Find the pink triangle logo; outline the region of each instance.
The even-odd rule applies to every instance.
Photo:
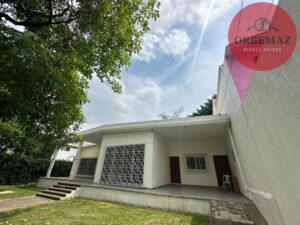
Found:
[[[239,95],[239,96],[242,102],[243,101],[245,97],[251,81],[253,73],[254,70],[251,69],[242,64],[236,59],[232,55],[229,49],[230,48],[227,48],[226,61],[228,67]]]

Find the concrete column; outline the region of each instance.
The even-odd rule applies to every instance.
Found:
[[[77,173],[79,165],[80,160],[80,156],[83,143],[84,142],[80,142],[78,148],[76,152],[76,154],[73,160],[72,168],[71,169],[69,178],[70,180],[74,180],[75,177]]]
[[[59,150],[57,149],[55,149],[52,155],[49,167],[48,166],[48,170],[46,176],[46,177],[50,177],[51,173],[55,163],[55,161],[57,157]]]
[[[103,163],[105,154],[105,150],[106,149],[102,148],[102,144],[100,144],[100,149],[97,162],[96,166],[94,179],[94,183],[99,183],[100,181],[102,170]]]

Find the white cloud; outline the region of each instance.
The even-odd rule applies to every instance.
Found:
[[[160,74],[150,74],[155,77],[150,77],[145,74],[142,68],[140,72],[143,76],[129,74],[122,76],[123,88],[123,93],[119,95],[112,92],[110,88],[93,79],[90,84],[89,97],[90,103],[86,105],[84,109],[87,120],[87,124],[84,124],[83,129],[90,128],[102,124],[158,119],[158,114],[164,112],[171,113],[181,106],[185,107],[183,116],[190,114],[206,100],[207,96],[215,93],[217,84],[218,66],[221,64],[224,57],[224,49],[227,42],[227,27],[232,15],[223,17],[214,24],[214,31],[210,30],[212,21],[224,14],[227,9],[231,7],[237,0],[217,0],[209,24],[207,31],[210,36],[206,33],[203,38],[212,42],[217,43],[210,46],[202,45],[208,49],[200,48],[199,53],[195,56],[193,50],[196,43],[192,43],[186,31],[187,28],[186,23],[199,25],[203,24],[207,10],[203,5],[209,7],[210,0],[190,0],[186,1],[172,0],[161,0],[162,6],[161,16],[157,24],[151,24],[153,30],[144,36],[144,47],[142,53],[134,57],[151,63],[151,60],[168,56],[178,58],[178,62],[172,66],[167,68],[159,65],[157,62],[153,62],[153,66],[160,66]],[[180,71],[183,67],[188,68],[192,61],[193,57],[195,57],[195,66],[192,72],[186,71],[186,77],[182,77],[184,72]],[[178,80],[174,79],[170,84],[165,82],[175,75],[181,76]],[[180,26],[172,27],[179,21],[185,23]],[[199,33],[200,30],[194,29],[193,31]],[[218,15],[215,13],[219,11],[223,11]],[[201,7],[206,9],[199,11]]]
[[[160,44],[160,48],[162,52],[166,54],[174,57],[183,56],[186,51],[188,48],[191,42],[189,37],[185,31],[177,29],[173,29],[168,33]]]
[[[85,114],[88,122],[84,124],[83,129],[91,128],[103,124],[127,122],[148,120],[159,119],[158,114],[165,112],[170,114],[180,107],[184,106],[184,112],[182,116],[188,115],[195,111],[197,107],[205,101],[208,95],[213,95],[216,91],[218,70],[218,66],[222,63],[222,59],[224,54],[224,45],[221,43],[212,48],[199,51],[201,56],[197,59],[194,72],[185,78],[183,82],[178,82],[165,84],[161,83],[159,76],[155,77],[142,76],[129,74],[123,76],[123,94],[114,94],[109,87],[102,84],[95,78],[90,83],[89,98],[91,103],[85,105]],[[170,70],[174,70],[171,66]]]
[[[90,88],[88,94],[90,101],[94,103],[85,105],[84,109],[87,120],[82,129],[86,129],[105,123],[114,123],[144,120],[145,117],[154,119],[157,118],[157,111],[161,105],[161,97],[163,93],[160,86],[153,80],[149,78],[144,79],[140,77],[132,75],[127,75],[124,81],[122,94],[113,93],[110,87],[103,85],[94,77],[90,82]]]
[[[134,55],[134,59],[148,62],[164,55],[167,55],[172,57],[179,58],[186,52],[190,44],[190,38],[185,30],[181,29],[174,29],[173,26],[180,23],[192,25],[203,26],[204,23],[208,15],[208,10],[211,4],[211,1],[205,0],[161,0],[160,12],[160,16],[157,21],[151,21],[150,24],[151,32],[144,36],[142,50],[139,55]],[[210,15],[209,21],[210,23],[221,17],[238,2],[241,0],[217,0]]]
[[[177,58],[183,56],[187,50],[191,42],[189,36],[184,30],[180,29],[170,29],[166,31],[161,30],[158,32],[153,32],[145,34],[143,38],[143,45],[142,50],[139,55],[134,55],[133,59],[137,59],[142,61],[149,62],[154,59],[158,57],[162,57],[166,55]]]
[[[157,55],[157,51],[159,44],[160,40],[161,42],[161,38],[158,34],[152,33],[148,33],[144,35],[143,40],[143,45],[140,54],[136,55],[133,56],[133,58],[143,61],[150,62],[151,60],[155,59]]]
[[[151,22],[151,28],[158,29],[162,29],[164,30],[171,27],[177,23],[181,22],[187,24],[196,24],[203,25],[204,22],[207,15],[207,12],[210,6],[211,1],[205,0],[161,0],[160,13],[160,18],[155,22]],[[212,22],[221,17],[238,2],[242,0],[217,0],[211,15],[210,21]]]

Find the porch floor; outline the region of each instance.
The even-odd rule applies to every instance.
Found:
[[[147,189],[143,191],[147,192],[161,194],[191,198],[201,199],[214,200],[226,201],[235,202],[250,203],[251,201],[243,195],[238,193],[235,193],[230,191],[226,191],[220,188],[216,187],[194,186],[169,184],[171,185],[168,185],[153,189]]]
[[[68,178],[56,177],[45,178],[48,179],[54,179],[62,182],[66,182],[76,184],[83,186],[87,186],[118,190],[123,190],[133,192],[145,193],[157,195],[170,196],[185,198],[199,199],[206,200],[214,200],[234,202],[247,203],[251,203],[251,201],[242,194],[224,190],[221,188],[215,187],[197,186],[183,185],[171,184],[152,189],[144,188],[135,188],[129,187],[111,186],[98,184],[78,178],[74,180],[69,180]]]

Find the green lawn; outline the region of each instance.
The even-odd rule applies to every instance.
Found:
[[[209,225],[209,217],[191,214],[171,212],[160,210],[147,208],[137,207],[129,205],[112,203],[76,198],[74,199],[57,201],[52,203],[15,210],[8,212],[4,212],[0,213],[0,224],[11,224],[15,225],[22,224],[40,225],[45,224],[49,225],[52,224],[59,224],[63,225],[68,224],[72,225],[87,224],[120,225],[190,225]]]
[[[33,184],[28,185],[12,186],[0,186],[0,192],[3,191],[12,191],[15,193],[4,194],[0,194],[0,201],[2,200],[16,198],[30,196],[34,196],[40,189],[35,186],[37,185]]]

